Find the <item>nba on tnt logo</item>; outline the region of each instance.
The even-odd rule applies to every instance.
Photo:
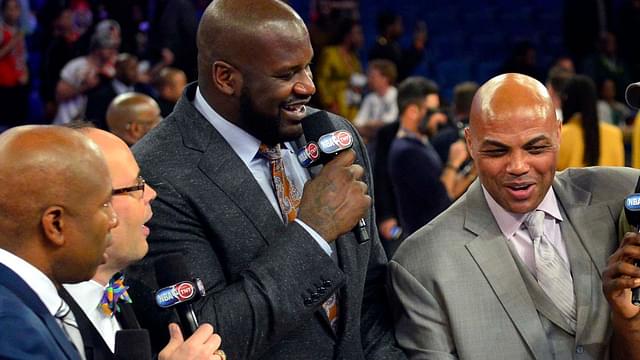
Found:
[[[306,150],[308,157],[312,160],[314,160],[318,159],[319,155],[319,148],[317,144],[312,142],[307,145]]]
[[[334,140],[337,145],[341,148],[347,148],[351,146],[352,144],[352,136],[350,132],[342,130],[334,132]]]

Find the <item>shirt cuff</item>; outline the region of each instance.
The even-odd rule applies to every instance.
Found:
[[[303,227],[312,237],[318,244],[327,255],[331,256],[332,254],[332,250],[327,241],[321,237],[318,233],[302,221],[296,218],[294,221]]]

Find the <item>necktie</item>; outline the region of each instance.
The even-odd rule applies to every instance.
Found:
[[[295,186],[289,180],[286,175],[283,161],[279,145],[272,147],[262,144],[259,149],[259,153],[269,161],[274,189],[279,205],[284,222],[286,223],[294,221],[297,216],[297,210],[300,202],[301,194]]]
[[[272,147],[262,144],[259,148],[259,153],[269,161],[274,189],[277,198],[284,222],[287,223],[294,221],[297,216],[298,207],[300,203],[301,194],[292,182],[290,182],[286,175],[282,156],[279,145]],[[339,312],[337,294],[333,293],[328,300],[324,302],[322,306],[327,315],[332,328],[336,332]]]
[[[106,316],[113,316],[116,311],[120,311],[118,303],[121,300],[131,304],[132,301],[127,292],[128,286],[124,286],[124,276],[118,273],[113,276],[106,287],[105,287],[103,295],[99,304],[99,307],[102,313]]]
[[[61,298],[61,303],[59,307],[54,316],[60,321],[61,327],[63,331],[67,337],[72,343],[79,354],[81,359],[85,360],[84,348],[84,344],[74,315],[65,301]]]
[[[575,331],[576,324],[576,312],[572,278],[569,264],[559,255],[557,251],[544,234],[544,219],[545,215],[544,211],[536,210],[526,215],[524,223],[531,236],[533,242],[537,281],[540,286],[547,295],[561,312]]]

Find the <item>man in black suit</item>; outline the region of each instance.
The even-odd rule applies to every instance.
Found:
[[[80,359],[81,341],[66,324],[73,324],[72,316],[56,291],[62,282],[85,281],[93,276],[98,265],[103,261],[110,230],[119,223],[111,203],[111,185],[108,171],[98,147],[83,136],[70,129],[48,126],[25,126],[11,129],[0,135],[0,242],[0,354],[1,359]]]
[[[126,291],[118,288],[126,285],[118,281],[122,269],[143,257],[149,248],[146,239],[150,229],[144,225],[152,216],[150,204],[156,196],[154,189],[145,183],[139,174],[139,169],[131,151],[125,142],[113,134],[94,128],[84,128],[80,130],[98,146],[105,156],[113,187],[113,198],[111,202],[119,218],[119,225],[112,230],[112,242],[106,250],[106,262],[98,266],[96,273],[91,280],[73,284],[65,284],[59,293],[69,305],[74,314],[80,328],[84,344],[85,356],[87,360],[113,359],[116,344],[116,332],[121,329],[136,329],[140,328]],[[219,336],[213,333],[213,328],[208,324],[203,324],[188,340],[184,341],[179,327],[171,323],[171,340],[159,355],[159,359],[212,359],[211,354],[217,350],[221,340]],[[111,302],[103,294],[110,288],[114,295]]]
[[[301,18],[284,2],[271,0],[215,0],[205,10],[198,32],[199,80],[187,87],[174,112],[136,144],[133,149],[144,176],[159,192],[153,204],[154,216],[150,223],[149,254],[140,265],[130,268],[138,283],[131,283],[133,296],[146,296],[156,286],[150,263],[162,254],[181,253],[187,260],[190,272],[204,280],[208,295],[194,305],[200,320],[211,322],[224,340],[224,349],[232,359],[404,359],[404,354],[396,347],[389,321],[389,310],[384,289],[386,259],[378,238],[370,198],[366,193],[371,177],[369,160],[360,138],[355,134],[353,150],[343,152],[313,175],[299,165],[293,152],[304,140],[301,119],[315,111],[305,106],[315,91],[309,67],[313,54],[307,30]],[[149,328],[158,329],[165,320],[149,298],[146,306],[137,300],[141,323],[150,322]],[[359,244],[351,230],[364,216],[371,240]],[[328,113],[329,125],[358,134],[345,119]],[[269,152],[263,155],[260,149],[266,147]]]

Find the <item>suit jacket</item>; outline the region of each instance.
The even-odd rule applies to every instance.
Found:
[[[442,163],[436,151],[430,143],[424,144],[419,139],[411,137],[401,137],[393,140],[389,154],[388,171],[393,188],[401,227],[408,236],[425,225],[448,207],[452,202],[440,178],[442,174]]]
[[[470,359],[554,359],[552,351],[556,346],[548,336],[548,322],[542,318],[553,320],[554,316],[537,305],[537,294],[528,290],[530,283],[521,274],[528,275],[518,259],[512,253],[487,204],[477,180],[465,194],[445,212],[407,239],[400,247],[390,264],[390,278],[396,310],[396,337],[410,358],[449,359],[456,357]],[[609,256],[618,246],[617,222],[626,196],[632,192],[640,171],[624,168],[585,168],[568,170],[556,175],[553,185],[563,216],[561,229],[569,254],[576,298],[577,322],[573,357],[578,358],[605,358],[610,334],[609,308],[601,289],[601,274]],[[575,248],[583,248],[584,258],[570,256]]]
[[[21,359],[29,360],[36,359],[59,359],[80,360],[79,355],[72,344],[67,338],[58,322],[52,315],[37,295],[19,276],[6,266],[0,264],[0,328],[4,330],[0,334],[0,358]]]
[[[172,114],[140,141],[133,149],[142,171],[142,175],[158,191],[158,197],[152,204],[154,216],[150,223],[149,254],[142,262],[128,271],[131,289],[142,327],[166,333],[166,319],[153,303],[151,291],[156,288],[151,263],[162,254],[182,253],[191,273],[203,279],[209,295],[195,303],[196,312],[201,322],[210,322],[223,338],[223,348],[232,359],[378,359],[405,358],[395,346],[384,288],[386,259],[378,238],[372,208],[366,218],[371,240],[359,245],[353,233],[344,234],[336,242],[337,261],[327,256],[309,234],[297,223],[284,225],[248,169],[218,132],[192,105],[196,87],[194,83],[187,88]],[[332,331],[321,305],[333,292],[338,292],[340,311],[337,334]],[[371,186],[370,166],[362,140],[357,136],[354,146],[360,164],[367,170],[364,179]],[[344,119],[331,115],[333,125],[357,134],[354,128]]]
[[[114,354],[110,349],[98,331],[82,309],[66,289],[60,287],[59,292],[60,296],[66,301],[74,315],[80,331],[84,345],[86,360],[113,360]],[[122,329],[139,329],[140,327],[136,318],[132,305],[124,302],[119,302],[120,312],[116,312],[116,317]]]

